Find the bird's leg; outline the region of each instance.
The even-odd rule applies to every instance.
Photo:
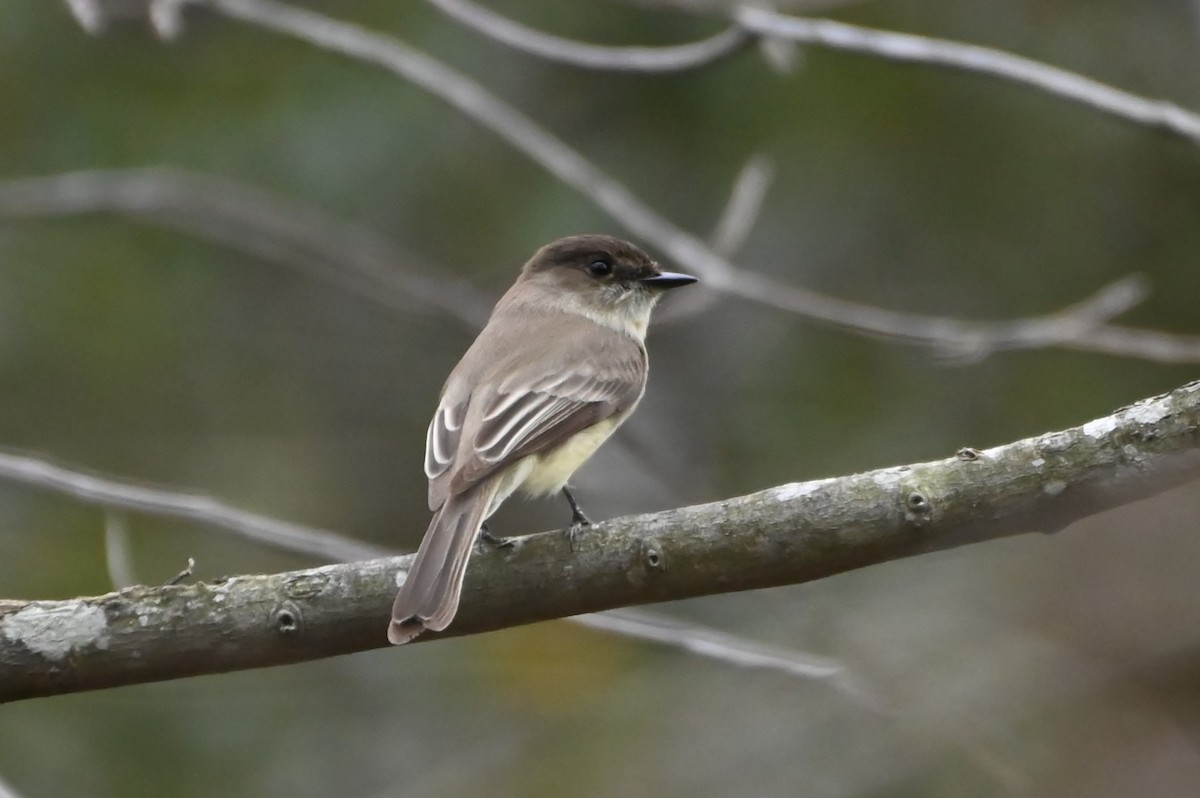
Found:
[[[479,535],[479,539],[483,542],[494,548],[505,548],[513,546],[513,540],[510,538],[497,536],[491,533],[489,529],[486,521],[480,525]]]
[[[572,510],[572,527],[580,527],[593,525],[591,520],[584,514],[570,490],[565,484],[562,490]]]
[[[572,522],[568,532],[568,536],[573,550],[574,545],[583,528],[592,525],[591,521],[583,512],[568,487],[564,484],[562,491],[568,502],[572,511]]]

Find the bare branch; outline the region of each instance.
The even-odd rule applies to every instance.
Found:
[[[774,177],[774,166],[766,156],[756,155],[745,164],[735,180],[729,199],[711,235],[712,249],[726,257],[731,257],[745,242],[753,228],[761,211],[763,202]]]
[[[948,348],[941,353],[948,357],[972,361],[981,359],[992,352],[1001,350],[1038,348],[1056,342],[1068,347],[1079,341],[1087,341],[1091,334],[1109,320],[1128,311],[1143,301],[1149,293],[1149,283],[1140,275],[1129,275],[1104,287],[1091,297],[1045,317],[992,324],[990,334],[972,343],[965,335],[960,346],[954,349]]]
[[[588,627],[655,642],[667,644],[706,656],[716,652],[719,659],[737,666],[772,670],[808,679],[835,679],[844,673],[842,665],[834,660],[794,651],[789,651],[759,644],[753,648],[746,647],[746,641],[699,625],[686,623],[657,614],[625,609],[572,617],[572,619]]]
[[[634,72],[667,73],[696,69],[733,54],[751,44],[754,37],[737,24],[709,38],[689,44],[657,47],[607,47],[571,40],[534,30],[466,0],[428,0],[431,4],[466,27],[517,50],[559,63],[587,69]]]
[[[739,5],[742,0],[617,0],[627,5],[666,9],[675,9],[688,12],[705,14],[728,13]],[[807,14],[826,13],[832,10],[865,3],[868,0],[772,0],[770,7],[781,10]]]
[[[487,319],[490,303],[472,286],[402,272],[398,265],[410,259],[387,239],[363,228],[338,222],[314,208],[231,180],[169,168],[150,167],[141,169],[80,171],[51,176],[0,181],[0,218],[25,219],[113,212],[215,241],[289,267],[297,267],[389,309],[413,312],[431,309],[473,330]]]
[[[175,169],[154,167],[141,169],[81,171],[46,177],[0,181],[0,218],[29,219],[103,212],[117,213],[230,245],[277,263],[298,267],[369,300],[409,311],[430,307],[470,330],[479,328],[488,315],[489,300],[472,286],[403,273],[394,266],[407,257],[385,238],[358,227],[336,223],[317,210],[232,181]],[[709,249],[711,260],[731,275],[726,291],[828,324],[929,346],[950,358],[977,359],[1001,350],[1055,346],[1133,356],[1164,362],[1200,362],[1200,338],[1105,326],[1103,322],[1133,306],[1145,293],[1144,283],[1120,281],[1084,303],[1046,317],[988,324],[899,313],[837,299],[780,284],[769,278],[734,268]],[[741,215],[748,224],[756,195],[764,189],[768,172],[753,159],[740,174],[725,217]],[[679,246],[705,246],[676,230],[684,239]]]
[[[567,618],[586,627],[669,646],[737,667],[768,670],[799,679],[825,681],[856,703],[882,714],[885,709],[860,680],[848,672],[842,663],[834,659],[763,644],[697,624],[684,622],[661,614],[632,609],[618,609]]]
[[[1064,348],[1127,356],[1162,363],[1175,363],[1180,364],[1200,362],[1200,337],[1172,334],[1159,331],[1104,325],[1091,330],[1086,337],[1061,341]]]
[[[797,42],[881,57],[891,60],[946,66],[974,73],[989,75],[1038,89],[1049,94],[1076,102],[1135,123],[1164,130],[1200,145],[1200,116],[1173,103],[1149,99],[1060,68],[992,48],[857,26],[830,20],[792,17],[764,8],[748,4],[738,6],[733,13],[734,19],[747,30],[761,35],[791,39]]]
[[[763,275],[741,270],[734,281],[725,287],[726,292],[839,328],[925,346],[946,357],[976,360],[998,351],[1057,347],[1134,357],[1165,363],[1200,363],[1200,336],[1181,335],[1102,324],[1100,311],[1123,305],[1112,302],[1112,294],[1125,294],[1135,277],[1128,277],[1067,309],[1041,317],[989,323],[906,314],[834,298],[778,282]]]
[[[563,142],[471,79],[397,39],[271,0],[195,0],[228,15],[385,68],[435,95],[508,142],[677,263],[705,278],[708,287],[854,332],[886,337],[946,352],[1057,346],[1176,362],[1200,362],[1200,338],[1124,329],[1122,335],[1099,335],[1095,332],[1120,329],[1099,326],[1068,340],[1031,334],[1013,335],[1012,322],[1000,326],[896,312],[829,297],[739,269],[698,238],[675,226],[622,185]]]
[[[170,585],[176,585],[193,576],[196,565],[195,558],[189,557],[184,568],[165,584]]]
[[[398,40],[271,0],[207,0],[206,4],[226,14],[386,68],[447,101],[465,115],[496,133],[676,262],[705,276],[708,287],[854,332],[886,337],[957,356],[981,357],[998,350],[1055,346],[1170,362],[1200,362],[1200,337],[1116,327],[1100,323],[1085,325],[1060,313],[1052,317],[991,325],[891,311],[834,298],[781,283],[766,276],[737,269],[722,256],[645,205],[635,195],[567,145],[468,78]],[[1194,140],[1200,135],[1200,118],[1171,104],[1148,100],[1060,69],[986,48],[821,21],[806,20],[741,6],[735,11],[739,23],[759,33],[901,59],[951,65],[1017,80],[1147,124],[1161,126]],[[433,290],[427,301],[436,303],[442,292]]]
[[[111,584],[117,590],[138,584],[133,562],[126,519],[123,513],[110,509],[105,515],[104,523],[106,563]]]
[[[81,501],[102,506],[200,522],[262,543],[335,561],[345,559],[364,559],[386,556],[391,552],[323,530],[292,524],[234,508],[207,497],[136,485],[70,470],[35,458],[0,452],[0,477],[14,482],[69,495]]]
[[[31,458],[0,454],[0,479],[8,479],[108,508],[104,533],[110,582],[118,589],[136,586],[124,508],[162,517],[183,517],[279,550],[343,562],[397,556],[397,552],[372,546],[333,532],[307,528],[240,510],[212,499],[201,499],[188,492],[160,490],[149,491],[131,482],[99,477]],[[649,613],[607,619],[584,615],[567,620],[622,635],[669,644],[731,665],[767,667],[807,678],[834,677],[832,662],[797,652],[777,652],[750,641],[693,624],[684,624]],[[166,584],[177,584],[191,576],[197,562],[188,557],[187,567]],[[848,682],[844,673],[840,675],[841,682]]]
[[[69,496],[81,502],[112,508],[125,508],[163,517],[172,517],[202,523],[272,548],[338,562],[396,556],[396,552],[372,546],[336,533],[311,529],[253,514],[185,492],[146,488],[124,481],[87,474],[31,458],[0,453],[0,477]],[[635,618],[607,622],[594,616],[579,616],[568,620],[620,634],[676,646],[712,659],[736,665],[752,664],[767,657],[760,665],[811,678],[829,677],[816,662],[832,668],[831,662],[796,652],[775,652],[750,641],[695,625],[684,625],[646,612]],[[111,509],[106,514],[106,547],[111,582],[120,590],[138,584],[132,565],[123,511]],[[186,568],[167,583],[172,586],[192,576],[195,563],[190,557]],[[651,625],[661,630],[654,635],[643,626]],[[781,661],[773,666],[768,657],[777,655]],[[838,679],[848,682],[844,673]]]
[[[1080,426],[985,450],[964,449],[951,458],[844,477],[787,485],[724,501],[606,522],[572,546],[560,532],[516,538],[512,547],[481,552],[468,573],[460,613],[447,633],[417,638],[424,641],[630,605],[803,582],[903,557],[1027,531],[1053,532],[1080,518],[1154,494],[1200,476],[1200,381]],[[64,601],[0,601],[0,701],[307,660],[385,646],[383,631],[395,590],[397,569],[409,566],[411,556],[338,565],[272,575],[234,577],[221,582],[129,589],[93,598]]]
[[[727,9],[736,24],[716,36],[687,45],[653,48],[597,46],[544,34],[464,0],[429,0],[439,9],[464,25],[523,52],[585,68],[658,72],[692,69],[734,53],[751,42],[750,36],[808,44],[906,62],[938,65],[995,77],[1039,90],[1145,126],[1161,129],[1200,144],[1200,115],[1167,101],[1150,99],[1061,68],[992,48],[918,35],[876,29],[829,20],[791,16],[758,4],[685,0],[669,0],[673,4],[696,13]],[[102,32],[107,15],[149,14],[158,33],[165,38],[174,38],[180,29],[179,9],[185,2],[207,3],[232,13],[235,5],[242,5],[242,17],[266,24],[250,7],[257,3],[270,14],[287,7],[265,0],[89,0],[65,0],[82,27],[90,33]]]

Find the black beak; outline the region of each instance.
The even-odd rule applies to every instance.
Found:
[[[643,278],[639,281],[646,285],[663,290],[683,286],[697,282],[698,278],[687,274],[667,272],[663,272]]]

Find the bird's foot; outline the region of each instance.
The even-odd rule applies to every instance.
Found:
[[[566,531],[566,533],[571,551],[573,552],[577,550],[577,545],[584,535],[586,530],[591,526],[591,522],[584,519],[583,523],[577,522],[573,523]]]
[[[592,521],[585,515],[575,499],[569,488],[564,485],[562,491],[567,499],[572,511],[571,525],[567,531],[568,540],[572,551],[576,550],[576,545],[582,535],[585,528],[592,526]]]
[[[479,533],[479,540],[491,547],[496,549],[513,547],[514,543],[513,538],[497,536],[490,532],[486,522],[481,525]]]

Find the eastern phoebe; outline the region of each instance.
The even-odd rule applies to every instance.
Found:
[[[426,629],[445,630],[456,614],[466,566],[482,524],[515,491],[537,497],[563,490],[571,504],[575,528],[587,522],[565,485],[571,476],[633,411],[645,390],[648,357],[643,343],[652,309],[665,290],[697,281],[693,276],[662,271],[646,253],[630,243],[599,234],[562,238],[539,249],[523,268],[517,280],[497,304],[487,324],[448,377],[427,434],[425,471],[429,480],[428,501],[434,515],[396,599],[387,637],[392,644],[404,644]]]

